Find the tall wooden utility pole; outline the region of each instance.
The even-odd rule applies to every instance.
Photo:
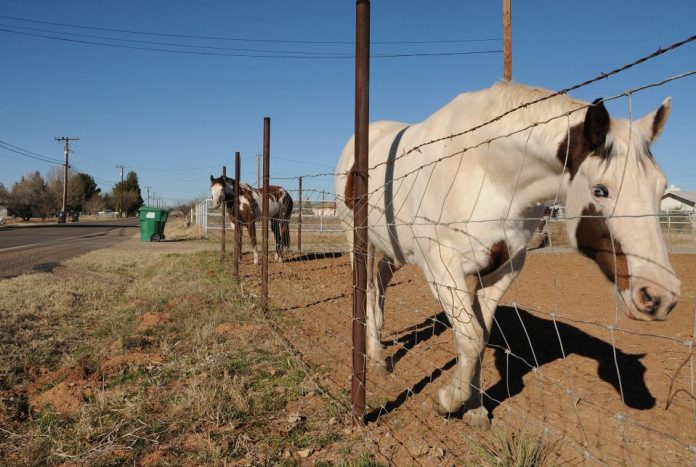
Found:
[[[503,0],[503,18],[504,40],[504,79],[508,81],[512,80],[512,63],[511,40],[511,0]]]
[[[69,157],[69,145],[70,141],[76,141],[80,138],[66,137],[54,137],[54,141],[64,142],[64,179],[63,192],[61,214],[58,219],[58,223],[66,223],[66,209],[68,186],[68,179]]]
[[[121,183],[119,189],[119,196],[118,207],[117,212],[119,213],[118,216],[122,218],[121,210],[122,212],[122,197],[124,185],[124,166],[122,165],[118,165],[117,168],[120,168],[121,178]]]

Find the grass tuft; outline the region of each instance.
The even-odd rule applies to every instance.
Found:
[[[543,467],[551,464],[559,447],[560,440],[550,441],[546,435],[535,433],[529,433],[522,431],[507,431],[501,428],[493,429],[487,440],[475,446],[481,455],[481,459],[486,466],[507,467]]]

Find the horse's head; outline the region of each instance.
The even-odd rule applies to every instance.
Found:
[[[211,174],[210,179],[211,184],[210,188],[212,201],[211,203],[213,208],[219,208],[225,201],[225,193],[227,184],[223,176],[216,178],[214,178]]]
[[[650,147],[662,130],[671,108],[671,99],[667,98],[660,108],[637,121],[611,119],[601,100],[596,100],[588,109],[583,123],[572,128],[569,137],[559,147],[559,157],[565,161],[570,177],[566,200],[567,228],[571,243],[582,253],[596,262],[608,279],[614,282],[631,318],[643,320],[664,320],[676,304],[680,295],[681,284],[672,267],[660,228],[659,215],[660,204],[666,185],[666,179],[650,152]]]

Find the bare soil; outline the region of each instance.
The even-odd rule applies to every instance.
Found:
[[[493,427],[536,433],[561,442],[557,461],[573,464],[595,463],[649,465],[689,464],[694,461],[696,438],[692,347],[696,298],[696,255],[674,254],[671,261],[683,283],[683,299],[666,322],[640,322],[627,319],[608,284],[594,264],[575,253],[542,249],[530,254],[525,269],[504,298],[496,316],[496,325],[483,361],[482,382],[485,393],[484,403],[491,412]],[[394,361],[394,371],[387,376],[368,371],[366,439],[382,460],[402,464],[467,464],[485,442],[485,434],[466,425],[458,414],[444,419],[431,410],[436,390],[447,381],[455,361],[453,336],[444,314],[416,268],[406,267],[396,274],[387,294],[386,321],[383,337],[385,355]],[[320,253],[298,256],[290,263],[270,265],[270,289],[272,313],[288,339],[314,371],[322,386],[334,396],[346,398],[352,372],[351,339],[352,310],[351,271],[348,255]],[[261,269],[246,258],[243,265],[244,287],[253,289]]]

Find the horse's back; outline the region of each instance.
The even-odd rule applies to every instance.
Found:
[[[352,229],[352,209],[346,205],[346,189],[347,175],[350,171],[354,162],[354,150],[355,137],[351,136],[344,148],[337,164],[335,186],[337,202],[337,214],[343,223],[346,229]],[[380,154],[377,149],[383,142],[391,141],[396,133],[409,126],[405,123],[392,121],[380,121],[369,124],[369,168],[383,161],[381,160],[375,160],[374,156]],[[352,238],[352,233],[348,231],[347,235]]]

